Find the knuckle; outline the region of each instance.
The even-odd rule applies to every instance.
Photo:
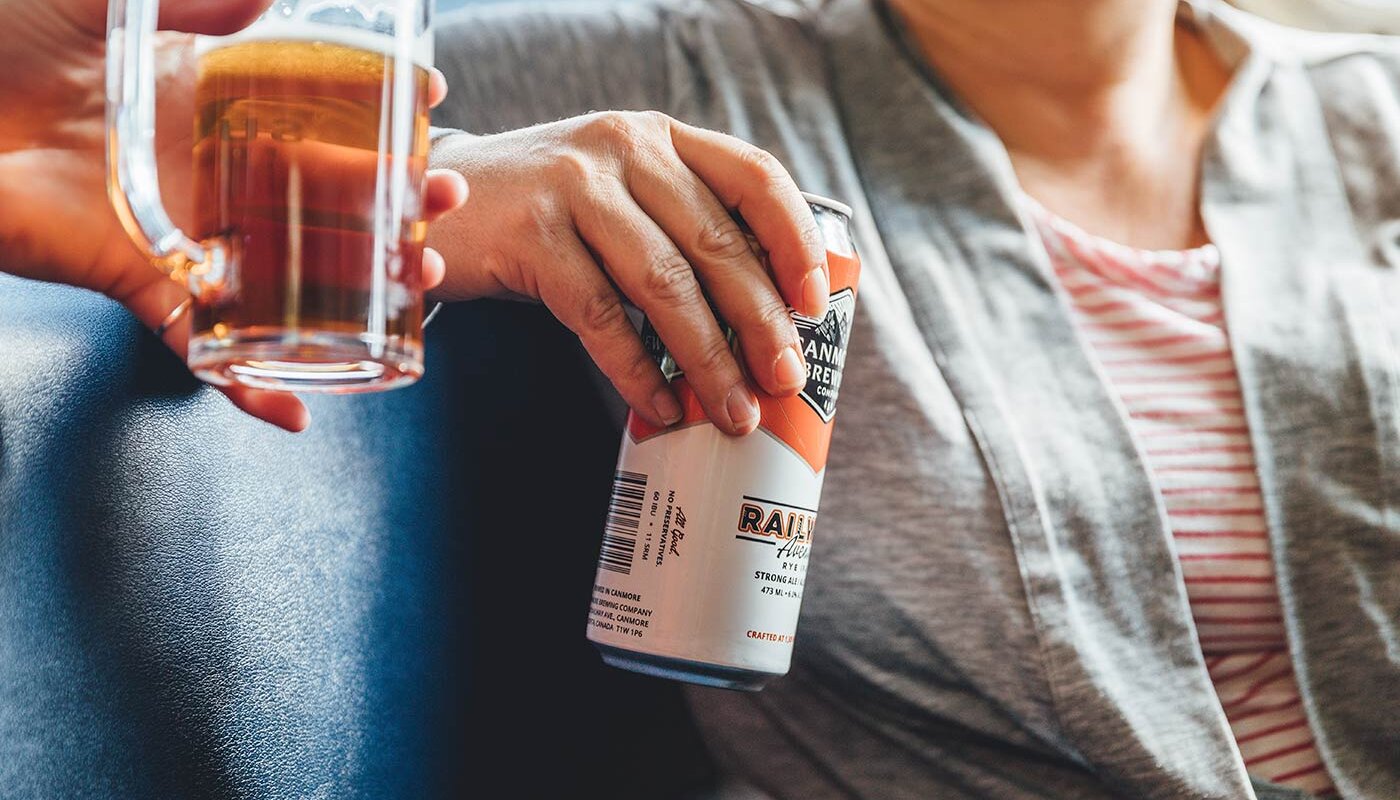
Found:
[[[648,147],[657,153],[670,153],[674,158],[674,147],[672,135],[674,120],[663,112],[648,110],[635,114],[634,119],[636,123],[635,131],[642,134],[639,138],[642,144]]]
[[[626,313],[620,298],[613,292],[598,292],[587,298],[584,303],[581,316],[582,325],[585,332],[597,335],[613,333],[626,323]]]
[[[701,372],[710,375],[718,375],[726,371],[733,358],[729,345],[725,338],[720,336],[715,336],[712,340],[705,344],[698,355],[698,367]]]
[[[590,115],[585,124],[585,131],[594,138],[615,145],[629,145],[641,136],[642,132],[637,115],[629,112],[607,111]]]
[[[608,111],[592,115],[584,122],[585,139],[593,149],[614,159],[619,158],[625,162],[639,161],[651,163],[663,163],[668,161],[668,153],[674,153],[670,137],[670,118],[660,112],[651,111],[631,112]]]
[[[682,255],[673,252],[658,256],[647,270],[645,277],[645,290],[648,296],[661,303],[674,304],[688,300],[695,296],[698,287],[690,264]]]
[[[673,118],[662,112],[654,110],[647,110],[637,113],[637,117],[652,127],[658,129],[664,129],[669,127],[673,121]]]
[[[568,151],[556,155],[551,163],[551,167],[555,173],[556,181],[572,187],[589,184],[594,178],[596,171],[596,166],[591,158],[584,154],[576,151]]]
[[[756,258],[747,238],[734,222],[728,218],[704,223],[698,232],[694,246],[698,254],[709,259],[724,261],[737,261],[750,258]]]
[[[783,180],[787,174],[785,169],[777,158],[767,151],[759,148],[750,147],[744,149],[740,157],[741,165],[751,180],[765,186],[775,184]]]
[[[620,376],[625,382],[635,385],[649,383],[660,374],[655,363],[643,352],[637,352],[630,357],[620,371]]]
[[[775,300],[771,301],[763,300],[747,307],[737,314],[734,320],[734,324],[746,346],[755,346],[765,351],[769,348],[778,349],[796,341],[796,330],[786,306]]]
[[[795,331],[792,319],[786,306],[777,302],[763,304],[755,310],[753,321],[755,327],[778,334],[785,343],[794,338]]]

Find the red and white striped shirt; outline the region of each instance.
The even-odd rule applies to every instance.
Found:
[[[1142,251],[1094,237],[1026,198],[1081,332],[1122,403],[1166,507],[1205,663],[1250,774],[1321,796],[1335,791],[1318,751],[1301,702],[1287,646],[1257,474],[1221,300],[1219,252],[1211,245],[1188,251]]]

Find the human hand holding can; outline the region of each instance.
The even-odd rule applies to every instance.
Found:
[[[832,200],[806,195],[826,247],[831,279],[825,316],[816,319],[788,310],[797,329],[806,366],[806,383],[795,396],[779,397],[758,392],[761,417],[756,432],[744,437],[728,436],[710,422],[685,377],[649,323],[643,323],[642,339],[682,404],[683,416],[676,424],[663,428],[630,414],[611,494],[587,632],[607,663],[623,669],[710,686],[757,691],[789,668],[854,310],[860,265],[849,230],[850,209]]]

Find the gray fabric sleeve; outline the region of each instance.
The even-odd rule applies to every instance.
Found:
[[[430,143],[434,144],[438,141],[446,136],[464,132],[462,130],[454,128],[446,128],[434,126],[430,128]]]
[[[667,17],[676,12],[666,3],[606,2],[518,2],[469,7],[441,18],[437,36],[437,64],[446,76],[451,90],[446,102],[434,112],[434,124],[485,135],[602,110],[641,110],[668,106],[666,50],[662,45]]]

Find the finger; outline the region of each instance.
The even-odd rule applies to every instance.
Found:
[[[427,171],[424,193],[424,211],[426,219],[430,222],[463,206],[467,201],[469,194],[469,186],[464,176],[454,170],[448,169],[435,169]]]
[[[574,220],[584,242],[599,254],[609,274],[633,302],[643,309],[681,368],[712,423],[729,434],[746,434],[756,427],[759,417],[757,401],[706,302],[690,265],[666,234],[646,215],[621,185],[580,200]]]
[[[770,266],[778,286],[789,304],[806,316],[824,317],[829,298],[830,277],[822,238],[810,208],[785,168],[770,154],[738,139],[671,120],[672,141],[680,158],[714,193],[725,206],[738,211],[769,255]]]
[[[133,263],[131,267],[123,271],[114,285],[99,289],[126,307],[143,325],[160,335],[164,343],[182,359],[186,358],[191,331],[190,310],[191,296],[188,291],[148,264]]]
[[[381,165],[380,156],[375,150],[310,139],[282,141],[269,136],[255,136],[239,146],[242,174],[260,176],[257,181],[246,181],[241,199],[249,208],[272,208],[286,201],[286,186],[293,185],[300,187],[302,207],[317,209],[328,217],[336,214],[350,216],[362,214],[376,203],[376,176]],[[215,137],[208,137],[194,147],[193,155],[197,169],[206,174],[219,174],[221,153]],[[205,201],[213,202],[218,185],[211,183],[197,188],[205,192]],[[315,175],[315,180],[303,180],[302,175]]]
[[[106,292],[130,310],[136,318],[153,331],[162,331],[163,342],[183,359],[187,354],[191,331],[191,320],[188,312],[175,317],[171,314],[190,299],[188,292],[152,267],[141,269],[139,265],[134,265]],[[308,428],[310,420],[309,414],[300,400],[288,393],[259,390],[237,385],[218,387],[242,411],[289,431],[297,432]]]
[[[250,415],[292,433],[298,433],[308,429],[311,420],[309,412],[301,400],[291,393],[257,389],[239,384],[217,387],[237,408]]]
[[[422,285],[425,292],[437,288],[443,281],[446,271],[445,261],[440,253],[432,248],[425,248],[422,264]]]
[[[770,395],[791,395],[806,385],[806,369],[797,332],[787,307],[744,232],[706,186],[672,153],[668,160],[664,154],[637,155],[630,164],[629,186],[639,206],[657,222],[690,262],[712,302],[737,333],[751,377]]]
[[[429,73],[429,81],[428,100],[430,108],[435,108],[444,101],[448,93],[449,87],[445,76],[439,68],[432,68]]]
[[[162,29],[210,35],[227,35],[248,26],[271,5],[272,0],[202,0],[198,2],[166,2],[161,5],[159,25]]]
[[[562,323],[578,336],[590,356],[635,412],[653,425],[668,426],[681,420],[682,408],[657,365],[647,353],[627,316],[620,296],[582,242],[570,232],[557,238],[540,257],[541,266],[548,265],[540,274],[540,298]]]

